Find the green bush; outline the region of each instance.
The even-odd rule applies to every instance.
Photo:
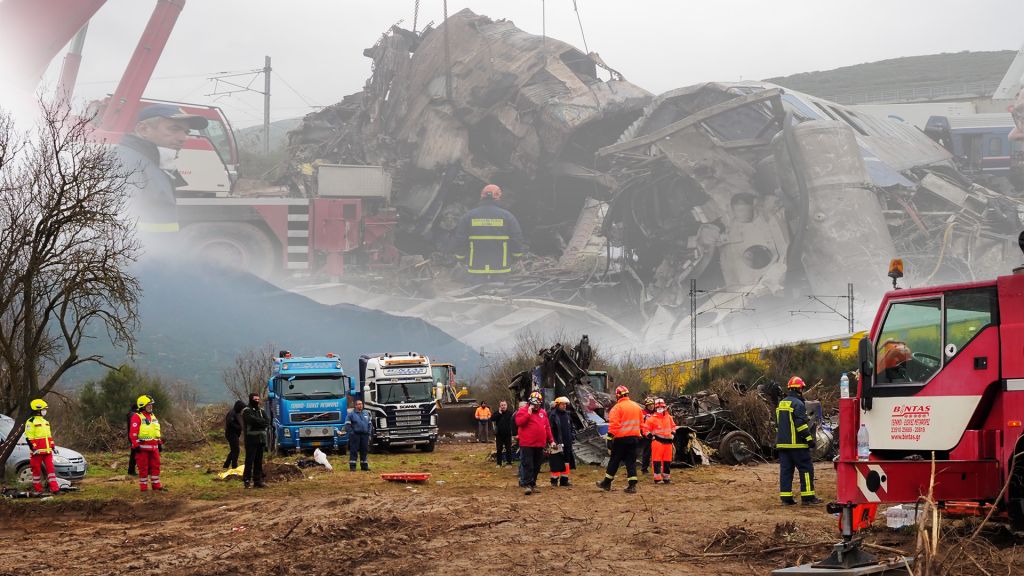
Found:
[[[712,382],[726,380],[744,383],[748,385],[768,376],[765,367],[744,358],[736,358],[725,362],[708,370],[703,370],[697,375],[691,375],[686,379],[682,388],[684,394],[690,394],[710,388]]]
[[[117,369],[111,370],[100,380],[87,382],[80,391],[78,399],[82,416],[89,420],[101,419],[115,428],[124,427],[128,411],[135,407],[137,398],[144,394],[154,398],[156,414],[169,418],[174,410],[168,388],[160,378],[139,371],[131,366],[123,365]]]

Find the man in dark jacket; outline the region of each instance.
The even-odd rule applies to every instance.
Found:
[[[370,471],[367,458],[373,428],[371,415],[364,409],[364,403],[360,400],[356,400],[353,410],[349,412],[345,425],[348,439],[350,471],[356,471],[356,460],[358,452],[361,470]]]
[[[498,410],[492,414],[491,419],[495,424],[496,458],[496,464],[499,468],[505,464],[511,465],[513,461],[512,446],[512,438],[514,434],[514,415],[513,411],[509,410],[507,402],[503,400],[499,402]]]
[[[521,257],[525,249],[520,225],[514,215],[496,204],[502,194],[501,188],[493,184],[489,184],[483,188],[479,205],[465,214],[460,221],[454,235],[456,259],[467,266],[467,271],[471,274],[489,275],[510,273],[512,269],[512,259]]]
[[[225,437],[229,444],[230,449],[227,457],[223,465],[224,469],[234,468],[238,466],[238,458],[240,450],[239,445],[239,439],[243,429],[242,414],[245,405],[241,400],[236,400],[233,408],[226,413],[225,418]]]
[[[129,440],[130,447],[130,451],[128,467],[128,475],[133,476],[137,475],[136,470],[136,450],[131,447],[131,443]],[[132,417],[137,411],[136,402],[132,400],[130,410],[126,418],[126,429],[130,437],[132,421]]]
[[[249,404],[242,412],[243,430],[245,437],[245,466],[243,474],[243,484],[245,488],[250,488],[250,481],[254,482],[256,488],[265,488],[263,468],[264,451],[267,447],[267,430],[270,424],[270,420],[265,410],[260,407],[261,398],[257,392],[249,395]]]
[[[557,448],[549,457],[549,464],[551,472],[551,486],[570,486],[570,469],[575,467],[575,460],[573,450],[574,433],[571,418],[567,408],[570,401],[565,396],[554,399],[554,409],[549,418],[553,438]]]
[[[200,116],[187,114],[179,107],[168,104],[152,104],[139,111],[133,133],[125,135],[114,150],[125,170],[131,173],[128,179],[131,215],[138,218],[138,230],[147,241],[179,231],[175,188],[186,183],[171,163],[187,140],[190,130],[203,130],[209,122]]]

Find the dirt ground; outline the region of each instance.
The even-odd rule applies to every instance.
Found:
[[[162,473],[170,493],[140,495],[130,480],[123,480],[111,497],[89,498],[90,480],[85,481],[82,492],[62,499],[0,501],[0,574],[95,575],[120,574],[208,575],[423,574],[625,574],[651,570],[666,574],[768,574],[772,569],[824,556],[835,536],[836,520],[821,507],[780,507],[777,502],[777,467],[771,464],[743,467],[714,466],[673,472],[673,484],[657,487],[646,475],[637,495],[623,494],[623,471],[609,494],[593,486],[604,472],[589,465],[577,470],[571,488],[551,488],[542,472],[540,493],[525,497],[517,486],[515,468],[496,469],[484,444],[443,445],[432,455],[384,454],[371,457],[372,473],[342,471],[318,473],[315,481],[277,481],[265,490],[231,491],[206,499],[175,483],[174,470]],[[432,478],[424,484],[394,484],[379,479],[379,470],[400,470],[404,464],[411,470],[432,472]],[[826,500],[834,497],[834,471],[824,463],[817,468],[819,495]]]

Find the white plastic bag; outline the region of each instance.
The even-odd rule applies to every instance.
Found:
[[[313,458],[315,462],[326,467],[329,471],[333,471],[333,468],[324,452],[317,448],[313,454]]]

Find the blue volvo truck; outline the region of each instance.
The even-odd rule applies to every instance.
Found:
[[[272,371],[268,384],[268,409],[272,420],[270,444],[278,453],[286,454],[296,451],[311,451],[317,448],[341,450],[347,446],[348,441],[344,427],[347,415],[347,395],[356,392],[352,387],[351,379],[345,374],[340,360],[335,354],[313,357],[295,357],[283,350],[273,362]]]

